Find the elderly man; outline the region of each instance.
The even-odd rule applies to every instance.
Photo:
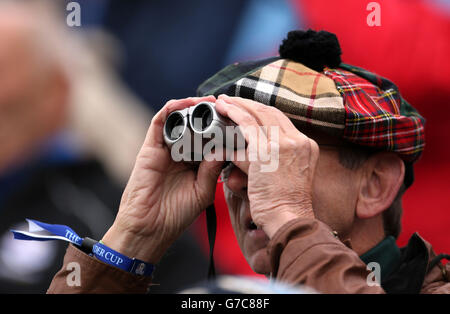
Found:
[[[250,127],[271,126],[279,129],[278,138],[268,133],[259,135],[270,139],[268,147],[278,147],[278,168],[269,172],[260,171],[264,163],[257,158],[234,162],[223,171],[224,189],[233,227],[242,251],[254,271],[288,283],[306,285],[324,293],[450,293],[449,266],[444,267],[427,242],[415,234],[405,248],[399,249],[394,242],[400,231],[401,195],[412,182],[412,163],[416,161],[424,147],[423,119],[400,95],[395,86],[387,80],[361,69],[341,63],[339,45],[335,36],[326,32],[296,31],[290,33],[280,48],[280,56],[259,61],[233,64],[218,73],[199,87],[201,97],[169,101],[153,119],[125,191],[114,223],[90,256],[72,245],[68,249],[62,270],[55,276],[48,293],[107,292],[145,292],[151,281],[151,271],[143,271],[158,262],[168,248],[213,200],[216,183],[223,166],[223,160],[202,161],[198,168],[172,161],[170,151],[163,141],[163,125],[169,113],[192,106],[201,101],[214,102],[217,111],[241,127],[249,148],[256,139],[244,131]],[[72,271],[66,267],[71,261],[81,264],[81,285],[68,286],[66,278]],[[115,268],[122,258],[139,260],[140,266],[126,271]],[[119,261],[106,258],[104,252],[119,256]],[[381,276],[370,274],[371,268],[381,270]]]

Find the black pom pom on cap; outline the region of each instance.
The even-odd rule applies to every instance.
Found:
[[[341,49],[337,38],[335,34],[325,31],[315,31],[310,29],[306,31],[298,30],[290,31],[287,36],[283,41],[279,48],[280,57],[284,59],[289,59],[300,63],[318,72],[322,72],[325,66],[332,68],[338,67],[341,62]]]

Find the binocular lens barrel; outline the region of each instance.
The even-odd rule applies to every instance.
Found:
[[[208,128],[212,123],[214,115],[213,109],[209,104],[205,103],[200,103],[194,108],[192,113],[191,116],[191,125],[193,129],[197,132],[202,132],[208,129]]]
[[[201,102],[195,106],[181,110],[172,112],[167,119],[164,126],[164,136],[167,143],[172,144],[182,138],[189,126],[195,133],[201,133],[208,132],[208,129],[213,125],[224,124],[223,121],[216,112],[213,104],[206,102]]]
[[[172,112],[168,117],[164,126],[164,139],[168,147],[172,148],[175,143],[181,144],[183,151],[183,155],[190,159],[191,153],[196,156],[203,156],[203,146],[212,139],[217,139],[218,135],[222,136],[221,144],[228,149],[235,150],[245,146],[245,140],[239,132],[234,133],[236,125],[234,122],[222,116],[216,111],[214,103],[208,102],[200,102],[194,106]],[[197,147],[195,143],[201,143],[202,147]],[[232,127],[229,135],[228,125]],[[176,150],[181,146],[177,145]]]
[[[167,136],[171,141],[175,141],[182,137],[183,133],[186,128],[186,121],[182,114],[180,112],[176,111],[170,114],[165,123],[165,136]]]

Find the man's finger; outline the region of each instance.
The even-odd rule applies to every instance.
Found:
[[[198,195],[203,200],[208,200],[210,197],[214,199],[215,188],[222,169],[225,162],[225,156],[226,155],[222,154],[221,158],[214,159],[210,158],[205,158],[200,164],[197,173],[197,178],[196,183],[197,187]],[[215,155],[220,156],[220,153]]]
[[[286,115],[275,107],[268,106],[255,101],[238,97],[232,97],[223,94],[218,97],[219,100],[222,100],[228,103],[234,104],[244,109],[249,113],[254,116],[260,125],[269,126],[276,126],[280,127],[281,131],[288,134],[294,129],[296,130],[295,126],[292,123]]]
[[[259,125],[255,118],[244,109],[238,107],[233,104],[227,103],[222,100],[216,100],[216,110],[222,115],[228,118],[234,122],[239,126],[242,133],[248,144],[254,139],[256,132],[260,133],[261,130]]]

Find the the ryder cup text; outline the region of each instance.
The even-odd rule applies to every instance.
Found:
[[[100,247],[95,245],[93,248],[93,253],[98,256],[102,257],[114,264],[117,265],[118,265],[122,264],[124,260],[118,256]]]

